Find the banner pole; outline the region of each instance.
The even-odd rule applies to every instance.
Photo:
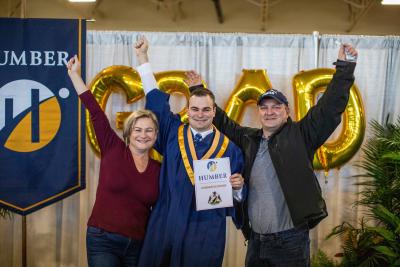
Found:
[[[22,215],[22,267],[27,267],[27,235],[26,230],[27,228],[26,215]]]
[[[26,0],[21,0],[21,15],[20,13],[21,18],[26,18]]]
[[[27,267],[27,235],[26,230],[27,228],[26,215],[22,215],[22,267]],[[26,18],[26,6],[27,4],[26,0],[21,0],[21,3],[20,16],[22,19]]]

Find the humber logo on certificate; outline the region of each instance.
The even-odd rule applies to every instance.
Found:
[[[232,207],[233,205],[232,188],[228,178],[231,176],[230,162],[228,157],[223,158],[218,158],[202,160],[195,160],[193,164],[195,180],[196,206],[196,210],[203,210],[219,208]]]

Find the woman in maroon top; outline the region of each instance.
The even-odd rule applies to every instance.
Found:
[[[151,209],[158,197],[158,180],[160,169],[160,164],[149,157],[149,151],[156,141],[158,129],[157,119],[151,111],[139,110],[132,113],[125,123],[123,133],[124,140],[121,140],[111,127],[107,118],[92,94],[87,88],[80,75],[81,65],[76,56],[69,60],[67,67],[69,75],[77,93],[85,106],[89,111],[101,152],[101,158],[99,180],[94,207],[88,222],[87,235],[87,253],[89,266],[105,266],[109,267],[120,266],[136,266]]]

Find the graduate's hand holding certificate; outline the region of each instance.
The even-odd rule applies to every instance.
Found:
[[[243,187],[244,183],[244,179],[240,173],[235,173],[231,175],[230,179],[229,179],[233,189],[235,190],[239,190]]]

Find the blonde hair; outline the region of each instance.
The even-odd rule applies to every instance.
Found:
[[[148,118],[152,120],[154,124],[155,128],[155,131],[158,132],[158,121],[156,116],[152,111],[143,109],[142,109],[132,112],[129,116],[124,122],[123,133],[123,138],[126,145],[128,146],[130,142],[130,137],[132,130],[132,126],[135,125],[138,120],[142,118]]]

